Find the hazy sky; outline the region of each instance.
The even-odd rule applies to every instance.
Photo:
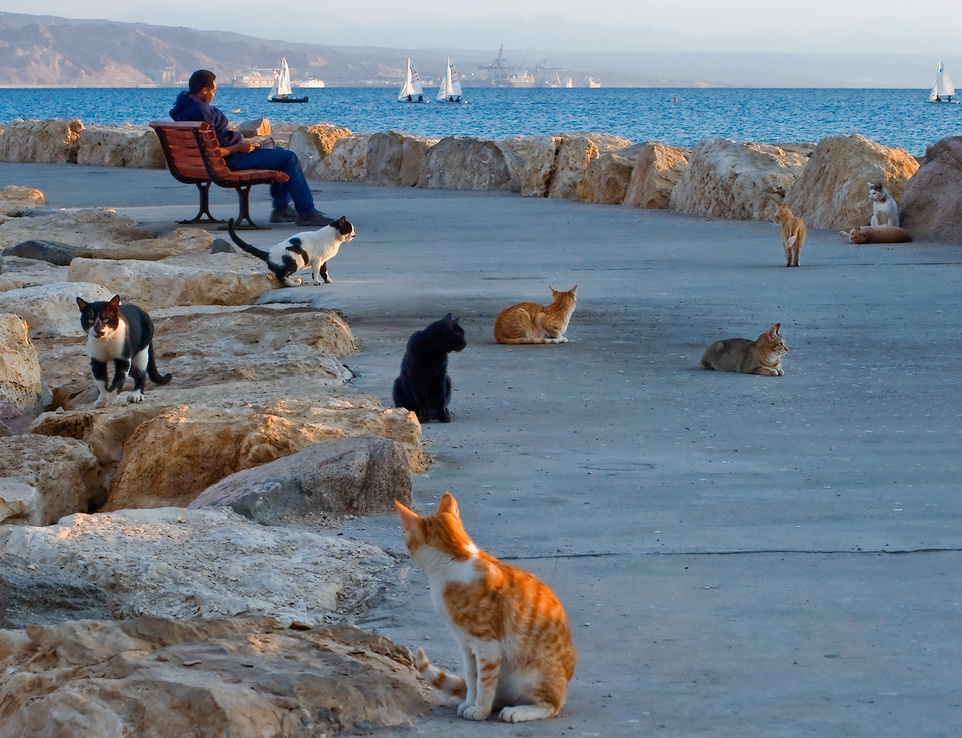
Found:
[[[486,0],[474,3],[454,3],[449,0],[362,0],[352,3],[326,3],[321,0],[278,0],[277,4],[219,0],[166,0],[162,3],[142,3],[130,0],[41,0],[28,8],[23,3],[0,0],[0,10],[77,18],[81,17],[240,32],[258,37],[341,46],[379,46],[406,49],[432,48],[493,49],[500,47],[580,51],[739,51],[957,55],[961,54],[962,4],[956,0],[870,0],[808,0],[802,4],[767,0],[536,0]]]

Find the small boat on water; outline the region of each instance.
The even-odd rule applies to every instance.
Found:
[[[306,103],[309,99],[307,96],[301,97],[294,96],[291,86],[290,77],[290,71],[286,58],[282,58],[282,67],[279,73],[275,71],[275,80],[274,85],[268,95],[268,101],[278,103]]]
[[[446,70],[436,97],[437,102],[459,103],[464,102],[462,98],[462,91],[460,81],[460,77],[454,65],[448,56]]]
[[[951,80],[947,72],[945,72],[942,61],[940,60],[937,74],[929,96],[929,102],[953,102],[957,103],[960,101],[951,99],[956,93]]]
[[[426,102],[423,97],[423,88],[416,69],[410,58],[408,58],[405,82],[398,96],[398,102],[422,103]]]

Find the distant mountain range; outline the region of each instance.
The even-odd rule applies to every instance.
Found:
[[[571,78],[574,86],[586,86],[589,77],[608,87],[709,87],[718,86],[797,87],[891,87],[924,88],[932,84],[937,61],[925,56],[874,55],[669,52],[638,53],[542,52],[535,49],[507,49],[497,65],[498,50],[400,49],[331,46],[260,39],[239,34],[135,23],[74,19],[0,12],[0,87],[102,87],[183,86],[190,73],[199,67],[213,70],[222,86],[256,71],[266,75],[286,56],[295,79],[321,78],[330,86],[401,85],[407,56],[413,57],[425,81],[436,80],[443,70],[448,53],[454,58],[466,86],[491,85],[493,80],[506,85],[555,85]],[[962,81],[962,57],[944,57],[946,68]]]

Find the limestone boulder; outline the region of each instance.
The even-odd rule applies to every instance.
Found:
[[[386,639],[346,625],[298,630],[285,628],[272,618],[194,621],[148,618],[119,623],[92,621],[30,626],[25,631],[5,631],[0,637],[0,667],[5,675],[0,690],[0,738],[39,736],[47,738],[113,738],[149,735],[153,738],[179,738],[204,735],[237,738],[301,738],[377,732],[386,729],[413,731],[415,718],[428,709],[409,652]]]
[[[370,136],[365,134],[337,140],[332,147],[331,153],[319,162],[311,171],[311,178],[323,181],[354,182],[365,182],[367,175],[367,154]]]
[[[5,402],[20,410],[24,415],[37,416],[51,400],[49,391],[42,382],[38,352],[28,336],[27,325],[21,317],[2,310],[0,314],[0,402]],[[0,293],[1,299],[8,293]]]
[[[584,176],[589,164],[600,156],[600,151],[596,143],[587,135],[565,134],[561,138],[547,191],[548,197],[570,199],[575,196],[578,184]]]
[[[438,141],[392,131],[370,135],[368,142],[366,161],[367,167],[367,181],[374,184],[410,187],[417,184],[423,160],[429,148]]]
[[[501,147],[492,141],[466,137],[448,137],[441,140],[428,150],[423,162],[417,184],[419,188],[436,189],[497,191],[520,191],[520,183],[512,175],[512,170]]]
[[[111,614],[107,606],[106,593],[100,588],[56,566],[40,564],[6,551],[3,556],[3,565],[0,569],[0,628],[8,629],[39,625],[50,625],[69,620],[93,619],[110,620]],[[0,645],[0,661],[7,656],[4,647]],[[4,480],[0,480],[0,495],[4,487]]]
[[[69,163],[76,163],[80,143],[81,133],[84,127],[80,120],[72,119],[54,119],[52,120],[16,120],[7,124],[0,138],[0,161],[17,162],[50,163],[62,164]]]
[[[26,323],[30,337],[57,336],[79,337],[84,335],[80,322],[80,312],[76,300],[78,296],[89,302],[112,299],[114,293],[98,284],[87,282],[56,282],[51,284],[10,290],[0,293],[0,313],[14,313]]]
[[[45,202],[43,194],[40,190],[28,187],[12,185],[0,188],[0,215],[9,216],[19,216],[26,212],[43,206]]]
[[[670,202],[671,194],[687,168],[690,150],[677,148],[656,142],[643,143],[638,151],[635,164],[622,204],[629,207],[652,209],[668,209]]]
[[[597,204],[621,204],[624,200],[637,158],[637,149],[630,148],[617,152],[607,152],[590,162],[576,188],[576,200]]]
[[[55,211],[34,217],[9,219],[0,226],[0,250],[6,249],[28,240],[40,238],[45,240],[58,242],[85,249],[91,254],[100,249],[116,248],[118,244],[125,245],[135,241],[153,238],[153,234],[137,227],[137,223],[134,219],[107,208],[93,208],[75,211]]]
[[[56,266],[44,261],[10,256],[1,257],[4,268],[3,272],[0,276],[0,293],[6,291],[52,284],[67,281],[68,267]]]
[[[670,208],[676,212],[739,220],[773,220],[777,208],[808,162],[808,156],[803,148],[739,142],[721,138],[713,138],[701,142],[693,149],[689,164],[671,195]]]
[[[0,477],[0,525],[26,525],[37,526],[44,525],[44,500],[37,488],[30,484],[10,477]],[[9,593],[5,598],[4,593],[3,569],[0,567],[0,628],[12,626],[2,624],[6,617],[4,609]]]
[[[153,261],[74,258],[69,267],[68,278],[70,282],[92,282],[104,286],[113,294],[119,294],[124,302],[133,303],[148,311],[159,308],[188,305],[251,305],[260,294],[276,285],[276,280],[269,280],[262,263],[246,256],[231,254],[207,254],[195,258],[193,267]]]
[[[203,491],[188,507],[194,508],[226,506],[258,523],[267,524],[298,520],[316,513],[326,513],[359,515],[393,512],[395,500],[408,504],[411,498],[411,473],[407,454],[399,443],[377,436],[357,436],[313,444],[294,454],[229,476]]]
[[[47,527],[0,526],[0,555],[16,554],[40,566],[54,567],[105,591],[112,617],[120,619],[148,616],[183,618],[212,618],[244,614],[273,616],[285,624],[296,622],[311,626],[356,613],[379,586],[378,577],[388,574],[395,561],[380,548],[309,526],[260,526],[225,508],[197,510],[165,509],[116,511],[109,514],[75,514]]]
[[[122,126],[86,126],[81,133],[75,161],[80,165],[163,169],[166,165],[159,138],[154,131],[147,126],[136,126],[129,124]]]
[[[342,140],[351,138],[353,133],[348,129],[325,123],[297,127],[291,134],[287,149],[297,154],[306,178],[319,178],[319,170],[323,161],[332,154],[337,143]],[[329,177],[327,181],[337,181]],[[343,180],[347,181],[359,181],[357,180]]]
[[[521,178],[521,195],[533,197],[547,197],[555,175],[557,157],[560,150],[562,140],[562,136],[541,136],[529,141],[522,154],[524,162]]]
[[[3,256],[10,256],[47,262],[56,266],[68,266],[71,260],[83,254],[83,249],[66,243],[41,239],[30,239],[3,250]]]
[[[40,509],[30,513],[31,520],[41,519],[41,525],[50,525],[64,516],[96,507],[104,501],[104,483],[100,476],[100,465],[87,444],[76,439],[28,434],[0,438],[0,476],[34,487],[39,496]]]
[[[413,471],[422,471],[424,464],[420,443],[420,428],[412,423],[408,413],[382,408],[375,397],[322,396],[312,400],[277,400],[268,405],[166,407],[156,416],[138,425],[124,445],[124,452],[110,485],[110,495],[104,510],[188,505],[205,489],[229,475],[290,455],[314,443],[354,435],[375,434],[396,440],[404,446]]]
[[[962,244],[962,137],[948,137],[927,148],[924,163],[906,184],[901,205],[901,224],[917,239]]]
[[[869,224],[872,212],[871,202],[868,198],[868,182],[883,182],[897,203],[901,204],[906,183],[918,169],[918,161],[904,150],[884,147],[857,134],[825,138],[819,142],[803,172],[785,195],[785,204],[797,215],[803,218],[807,227],[838,230]]]
[[[272,128],[270,120],[264,117],[241,122],[237,124],[237,129],[243,137],[248,138],[263,136],[271,136]]]

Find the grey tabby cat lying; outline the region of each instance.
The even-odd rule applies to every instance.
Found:
[[[787,344],[779,333],[780,324],[776,324],[754,341],[743,338],[733,338],[717,341],[708,347],[700,361],[705,368],[720,371],[756,374],[766,376],[779,376],[784,374],[781,364],[781,357],[788,352]]]

